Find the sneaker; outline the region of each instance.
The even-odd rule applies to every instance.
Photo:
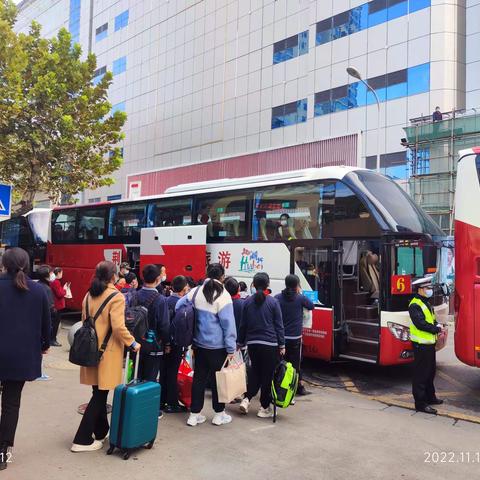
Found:
[[[214,417],[212,421],[212,424],[218,426],[224,425],[232,422],[232,417],[224,412],[216,413],[215,413]]]
[[[96,437],[95,435],[95,440],[97,440],[103,443],[104,442],[109,439],[109,433],[108,433],[102,438],[96,438]]]
[[[264,418],[272,418],[274,414],[273,411],[270,406],[266,409],[262,407],[261,406],[257,414],[257,417]]]
[[[73,443],[70,451],[76,453],[81,452],[95,451],[99,450],[103,448],[103,444],[102,442],[98,440],[94,440],[92,444],[88,445],[82,445]]]
[[[36,381],[47,381],[51,380],[51,377],[45,374],[42,374],[41,376],[36,379]]]
[[[62,347],[62,344],[61,344],[56,340],[50,342],[50,346],[55,347]]]
[[[306,389],[304,385],[299,385],[297,390],[296,395],[301,396],[305,396],[311,394],[311,392],[307,390]]]
[[[164,414],[163,411],[159,411],[158,418],[159,420],[162,419]]]
[[[290,405],[295,405],[296,401],[295,399],[292,399],[290,403]]]
[[[163,411],[166,413],[181,413],[187,411],[186,407],[182,406],[177,404],[178,405],[168,405],[164,407]]]
[[[248,398],[246,396],[241,402],[239,408],[241,413],[246,415],[247,413],[248,415],[249,404],[250,402]]]
[[[187,421],[187,425],[190,426],[196,426],[196,425],[204,423],[206,421],[206,417],[200,414],[201,413],[196,414],[191,412]]]

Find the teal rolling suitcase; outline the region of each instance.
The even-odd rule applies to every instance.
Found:
[[[126,377],[128,368],[125,369],[125,382],[115,388],[114,395],[110,431],[110,447],[107,452],[108,456],[117,448],[121,450],[125,460],[129,459],[131,451],[144,446],[149,449],[153,446],[156,437],[160,404],[161,388],[158,382],[138,381],[138,369],[139,355],[136,356],[134,379],[127,384]],[[126,362],[127,367],[129,360],[129,353],[127,353]]]

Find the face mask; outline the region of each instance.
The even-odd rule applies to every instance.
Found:
[[[431,298],[433,295],[433,290],[431,289],[425,289],[424,291],[426,298]]]
[[[56,277],[54,273],[50,273],[49,277],[49,281],[52,282],[56,279]]]
[[[255,287],[251,287],[250,289],[250,293],[253,295],[257,294],[256,293],[256,289]]]
[[[283,220],[280,222],[282,226],[287,226],[288,224],[289,223],[285,220]]]
[[[160,282],[165,282],[167,278],[166,275],[160,277]]]

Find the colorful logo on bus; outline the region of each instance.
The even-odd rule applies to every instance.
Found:
[[[258,251],[250,250],[244,247],[240,259],[240,272],[253,273],[263,270],[264,266],[264,258],[259,255]]]
[[[410,275],[392,275],[391,280],[391,295],[404,295],[412,293],[412,283]]]

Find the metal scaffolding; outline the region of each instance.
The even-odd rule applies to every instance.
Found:
[[[404,128],[407,137],[401,141],[407,149],[409,176],[408,184],[410,196],[432,216],[447,235],[453,235],[454,223],[453,224],[454,199],[458,154],[460,150],[480,145],[480,109],[459,110],[443,113],[443,120],[432,122],[432,116],[410,119],[410,126]]]

